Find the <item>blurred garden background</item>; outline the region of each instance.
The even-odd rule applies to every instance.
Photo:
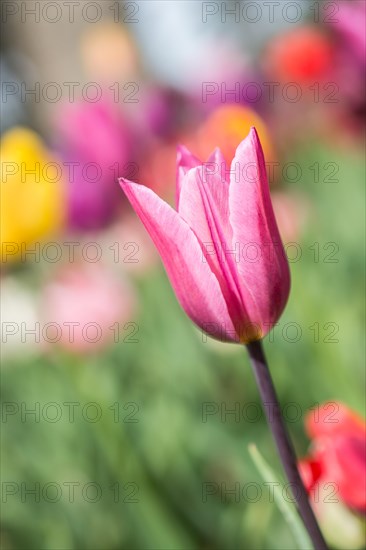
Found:
[[[354,0],[326,2],[233,2],[153,1],[39,2],[14,0],[2,2],[1,204],[2,492],[1,542],[3,550],[30,549],[194,549],[211,550],[296,548],[293,535],[252,459],[247,446],[254,443],[279,480],[284,480],[244,348],[212,341],[199,332],[180,309],[151,241],[118,186],[118,175],[149,186],[174,205],[176,147],[182,143],[203,160],[219,145],[228,161],[252,125],[257,128],[265,153],[273,203],[292,272],[292,289],[285,313],[264,343],[286,419],[299,457],[306,457],[310,444],[304,420],[324,402],[343,403],[361,416],[365,415],[364,325],[365,197],[365,2]],[[331,548],[360,549],[365,546],[364,517],[336,495],[335,499],[318,498],[316,511]]]

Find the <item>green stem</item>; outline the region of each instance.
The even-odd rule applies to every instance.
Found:
[[[256,341],[247,345],[247,349],[249,354],[252,366],[262,400],[265,405],[265,410],[268,423],[277,447],[280,458],[291,488],[298,512],[307,530],[316,550],[327,550],[327,546],[319,527],[313,511],[309,502],[307,493],[297,467],[297,460],[294,448],[291,441],[283,419],[279,402],[263,349],[261,341]]]

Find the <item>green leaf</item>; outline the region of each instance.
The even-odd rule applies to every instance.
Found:
[[[258,471],[265,482],[274,484],[274,500],[288,525],[296,541],[299,550],[312,550],[313,546],[306,530],[292,503],[289,502],[284,499],[282,490],[283,488],[273,471],[264,459],[254,444],[250,444],[248,447],[249,453]]]

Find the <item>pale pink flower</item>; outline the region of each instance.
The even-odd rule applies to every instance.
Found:
[[[49,323],[48,340],[54,339],[54,343],[72,352],[79,354],[91,353],[101,350],[111,343],[122,341],[127,334],[125,327],[126,323],[135,323],[134,317],[136,303],[134,291],[129,284],[119,276],[115,275],[111,270],[100,264],[84,262],[66,266],[46,286],[43,296],[43,316],[44,326]]]

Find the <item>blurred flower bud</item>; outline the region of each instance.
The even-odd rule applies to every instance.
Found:
[[[194,154],[200,158],[208,158],[216,146],[219,147],[223,155],[229,167],[239,142],[240,143],[246,136],[252,127],[256,127],[262,145],[266,160],[269,161],[273,159],[273,150],[268,131],[264,122],[258,114],[248,107],[231,104],[220,106],[212,112],[198,130],[197,135],[192,137],[192,143],[188,141],[188,147]]]
[[[60,138],[60,147],[63,153],[65,170],[67,174],[68,208],[68,220],[70,228],[78,230],[92,230],[102,228],[112,221],[120,204],[118,200],[118,186],[116,182],[117,177],[126,172],[130,150],[130,137],[123,118],[117,106],[105,101],[94,103],[83,102],[76,104],[69,104],[64,106],[57,122],[58,134]]]
[[[45,238],[60,229],[64,218],[65,202],[62,174],[60,166],[45,148],[39,137],[33,131],[19,126],[5,133],[1,142],[1,231],[2,261],[6,262],[19,259],[22,244],[26,245]]]
[[[98,352],[114,342],[121,342],[128,333],[126,324],[133,323],[136,305],[136,299],[133,289],[128,282],[118,277],[109,269],[99,264],[85,262],[63,267],[45,287],[42,298],[42,309],[44,322],[55,323],[60,327],[60,336],[55,343],[74,354],[85,354]]]
[[[334,51],[332,43],[323,30],[310,26],[302,26],[283,34],[279,35],[268,44],[264,57],[264,63],[267,72],[277,79],[279,79],[283,82],[295,82],[300,85],[316,82],[325,78],[330,72],[334,58]]]
[[[138,71],[139,58],[135,43],[133,39],[125,27],[112,21],[104,21],[91,26],[82,36],[81,45],[81,54],[84,67],[89,76],[99,82],[111,84],[121,80],[125,83],[131,78],[136,79],[136,75]]]

